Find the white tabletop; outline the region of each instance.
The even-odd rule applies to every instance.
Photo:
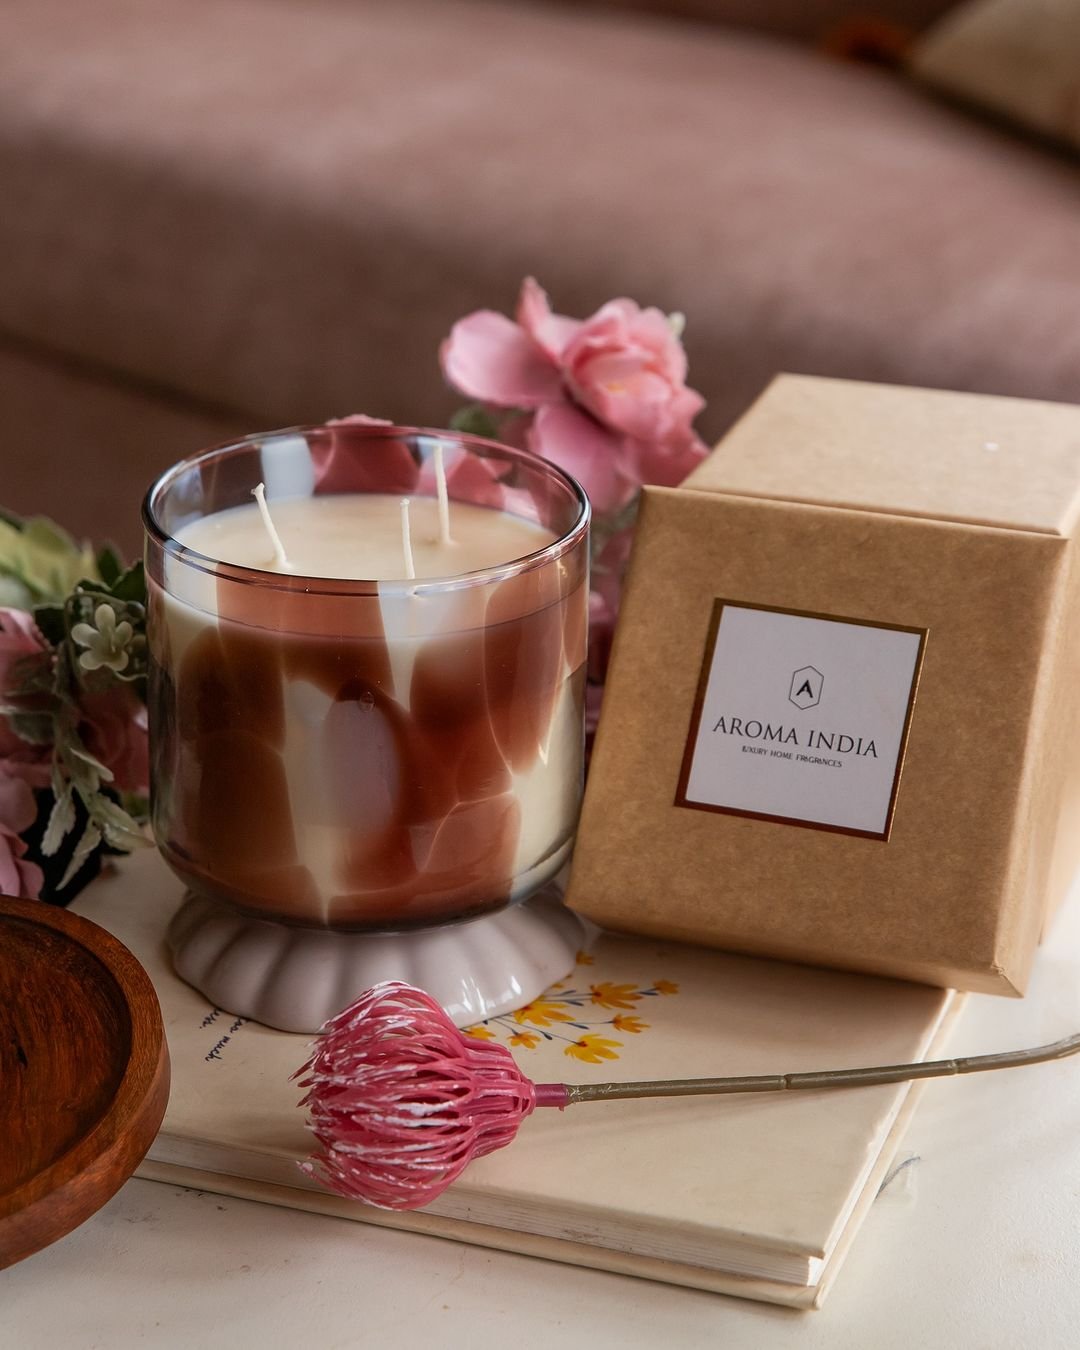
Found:
[[[600,1350],[800,1347],[804,1350],[1072,1350],[1080,1344],[1080,1063],[1079,1059],[1015,1071],[930,1083],[898,1157],[918,1157],[878,1198],[823,1310],[796,1312],[140,1180],[130,1181],[105,1209],[67,1238],[0,1275],[0,1346],[14,1350],[120,1350],[132,1346],[271,1350],[275,1347],[498,1347],[549,1350],[563,1343]],[[1074,897],[1040,955],[1032,989],[1024,1002],[972,996],[951,1042],[957,1055],[1050,1041],[1080,1028],[1080,897]]]

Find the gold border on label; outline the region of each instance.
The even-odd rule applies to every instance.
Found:
[[[916,699],[920,682],[928,629],[845,616],[715,598],[709,622],[705,649],[674,801],[677,807],[788,825],[886,842],[890,839]],[[913,670],[910,693],[897,754],[896,766],[884,829],[881,833],[774,814],[763,813],[689,800],[686,795],[722,613],[725,607],[851,624],[856,626],[916,634],[920,639]]]

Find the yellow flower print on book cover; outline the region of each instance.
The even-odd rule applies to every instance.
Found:
[[[532,1051],[547,1043],[563,1043],[562,1053],[572,1060],[595,1065],[618,1059],[626,1043],[621,1037],[642,1035],[653,1025],[640,1014],[646,1006],[653,1016],[649,1001],[678,994],[678,983],[668,979],[657,979],[648,984],[602,980],[590,981],[581,968],[594,966],[594,957],[585,952],[578,952],[575,973],[515,1012],[492,1018],[468,1029],[467,1034],[480,1040],[498,1040],[514,1049]]]

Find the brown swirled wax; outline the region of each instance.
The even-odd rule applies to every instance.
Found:
[[[247,503],[188,513],[159,552],[150,545],[154,820],[159,846],[192,890],[269,917],[308,925],[388,929],[443,922],[493,910],[534,890],[558,870],[569,850],[579,804],[587,586],[584,540],[560,545],[559,521],[499,508],[500,494],[484,489],[489,504],[455,500],[450,538],[432,495],[409,499],[409,573],[405,576],[399,492],[310,493],[272,500],[277,553],[247,488]],[[518,486],[501,497],[515,507],[531,497]]]

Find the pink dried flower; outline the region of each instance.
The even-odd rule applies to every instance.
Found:
[[[412,1209],[431,1202],[475,1159],[508,1144],[537,1104],[536,1087],[519,1071],[509,1051],[496,1042],[469,1039],[456,1029],[438,1003],[427,994],[401,982],[389,981],[375,986],[325,1025],[309,1060],[297,1073],[319,1149],[303,1170],[339,1194],[388,1209]]]

